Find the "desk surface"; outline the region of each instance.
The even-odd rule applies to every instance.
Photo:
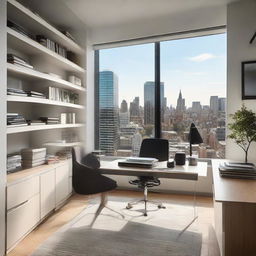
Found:
[[[215,201],[224,202],[235,202],[252,203],[256,203],[256,180],[240,179],[228,178],[224,178],[220,177],[218,168],[220,163],[226,161],[224,160],[212,160],[213,179],[214,185],[214,191]]]
[[[153,176],[159,178],[183,179],[190,180],[197,180],[199,176],[207,176],[207,162],[198,162],[198,166],[189,166],[187,161],[185,166],[177,166],[173,168],[167,168],[167,161],[157,163],[157,165],[151,169],[132,167],[122,167],[118,166],[118,159],[113,161],[101,161],[101,165],[100,170],[102,174],[120,175],[131,176]]]

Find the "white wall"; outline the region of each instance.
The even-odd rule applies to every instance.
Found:
[[[256,17],[255,13],[256,7],[256,0],[244,0],[246,1],[241,1],[228,5],[227,16],[227,91],[227,107],[228,123],[230,119],[229,115],[232,114],[241,107],[243,102],[248,108],[256,111],[256,100],[251,100],[241,101],[241,61],[256,60],[256,40],[251,46],[249,43],[250,39],[256,31]],[[226,154],[227,158],[237,160],[244,160],[244,153],[233,141],[229,140],[227,141]],[[248,160],[255,162],[256,160],[256,143],[254,143],[251,148]]]
[[[1,142],[0,153],[0,184],[0,256],[4,255],[5,251],[5,195],[6,173],[6,85],[7,81],[6,76],[7,78],[6,69],[6,0],[1,0],[0,3],[0,50],[1,48],[0,55],[0,105],[0,125]]]
[[[163,34],[179,32],[212,27],[226,25],[226,8],[222,6],[223,7],[213,7],[205,9],[191,10],[187,13],[179,13],[175,15],[158,18],[151,19],[147,21],[130,23],[128,24],[117,24],[113,26],[104,27],[96,28],[90,31],[89,39],[92,44],[102,43],[123,40],[139,38]]]

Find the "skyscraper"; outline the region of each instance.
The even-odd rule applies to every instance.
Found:
[[[116,75],[111,71],[102,71],[99,75],[99,148],[104,151],[108,155],[114,155],[117,149],[118,145],[118,79]]]
[[[210,99],[210,110],[211,110],[213,114],[217,115],[218,113],[219,105],[218,96],[211,96]]]
[[[226,106],[226,98],[219,98],[218,101],[218,110],[221,112],[225,112]]]
[[[134,99],[130,104],[130,115],[131,117],[138,116],[139,116],[140,112],[139,114],[140,110],[139,112],[139,97],[135,97]]]
[[[124,99],[121,104],[121,107],[119,113],[119,121],[120,127],[121,127],[125,126],[129,124],[129,115],[127,102]]]
[[[123,100],[121,103],[121,105],[120,112],[123,113],[128,112],[128,106],[126,100]]]
[[[183,112],[185,109],[185,99],[182,98],[182,94],[180,89],[178,100],[177,98],[177,102],[176,111],[179,112]]]
[[[144,123],[145,125],[150,124],[154,124],[154,115],[155,97],[155,82],[151,81],[148,81],[144,83]],[[160,95],[161,111],[162,113],[164,101],[164,84],[162,81],[160,84]]]

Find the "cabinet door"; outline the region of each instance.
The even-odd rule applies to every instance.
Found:
[[[53,169],[49,171],[40,175],[40,197],[41,201],[40,210],[41,219],[43,218],[50,212],[55,208],[55,169]]]
[[[28,200],[22,203],[11,210],[7,212],[7,249],[9,249],[13,246],[25,235],[40,221],[39,200],[39,193]]]
[[[69,193],[69,168],[68,164],[66,164],[61,166],[60,166],[55,169],[56,181],[56,205],[58,205],[64,200],[68,197]]]

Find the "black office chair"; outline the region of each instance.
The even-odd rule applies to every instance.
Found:
[[[169,144],[168,140],[164,139],[148,138],[150,139],[144,139],[142,142],[139,155],[141,157],[145,157],[156,158],[160,161],[167,161],[169,158]],[[159,209],[164,208],[166,208],[161,204],[163,203],[159,203],[152,201],[147,200],[148,188],[161,185],[160,184],[160,180],[155,177],[144,176],[140,176],[142,177],[139,177],[135,180],[129,181],[130,184],[138,186],[141,190],[142,188],[144,192],[144,198],[141,200],[133,202],[128,203],[126,207],[127,209],[131,209],[134,205],[138,203],[143,202],[145,206],[144,215],[145,216],[147,216],[147,203],[152,203],[157,205]]]
[[[117,182],[107,177],[102,175],[99,171],[100,163],[96,157],[91,153],[85,156],[84,157],[83,151],[81,147],[73,147],[72,152],[73,172],[72,183],[74,191],[79,194],[86,195],[101,193],[101,200],[100,205],[95,215],[95,219],[92,223],[93,224],[95,220],[103,208],[105,207],[112,211],[116,212],[112,209],[107,206],[107,192],[113,190],[117,187]],[[123,217],[123,215],[117,212],[117,213]]]

